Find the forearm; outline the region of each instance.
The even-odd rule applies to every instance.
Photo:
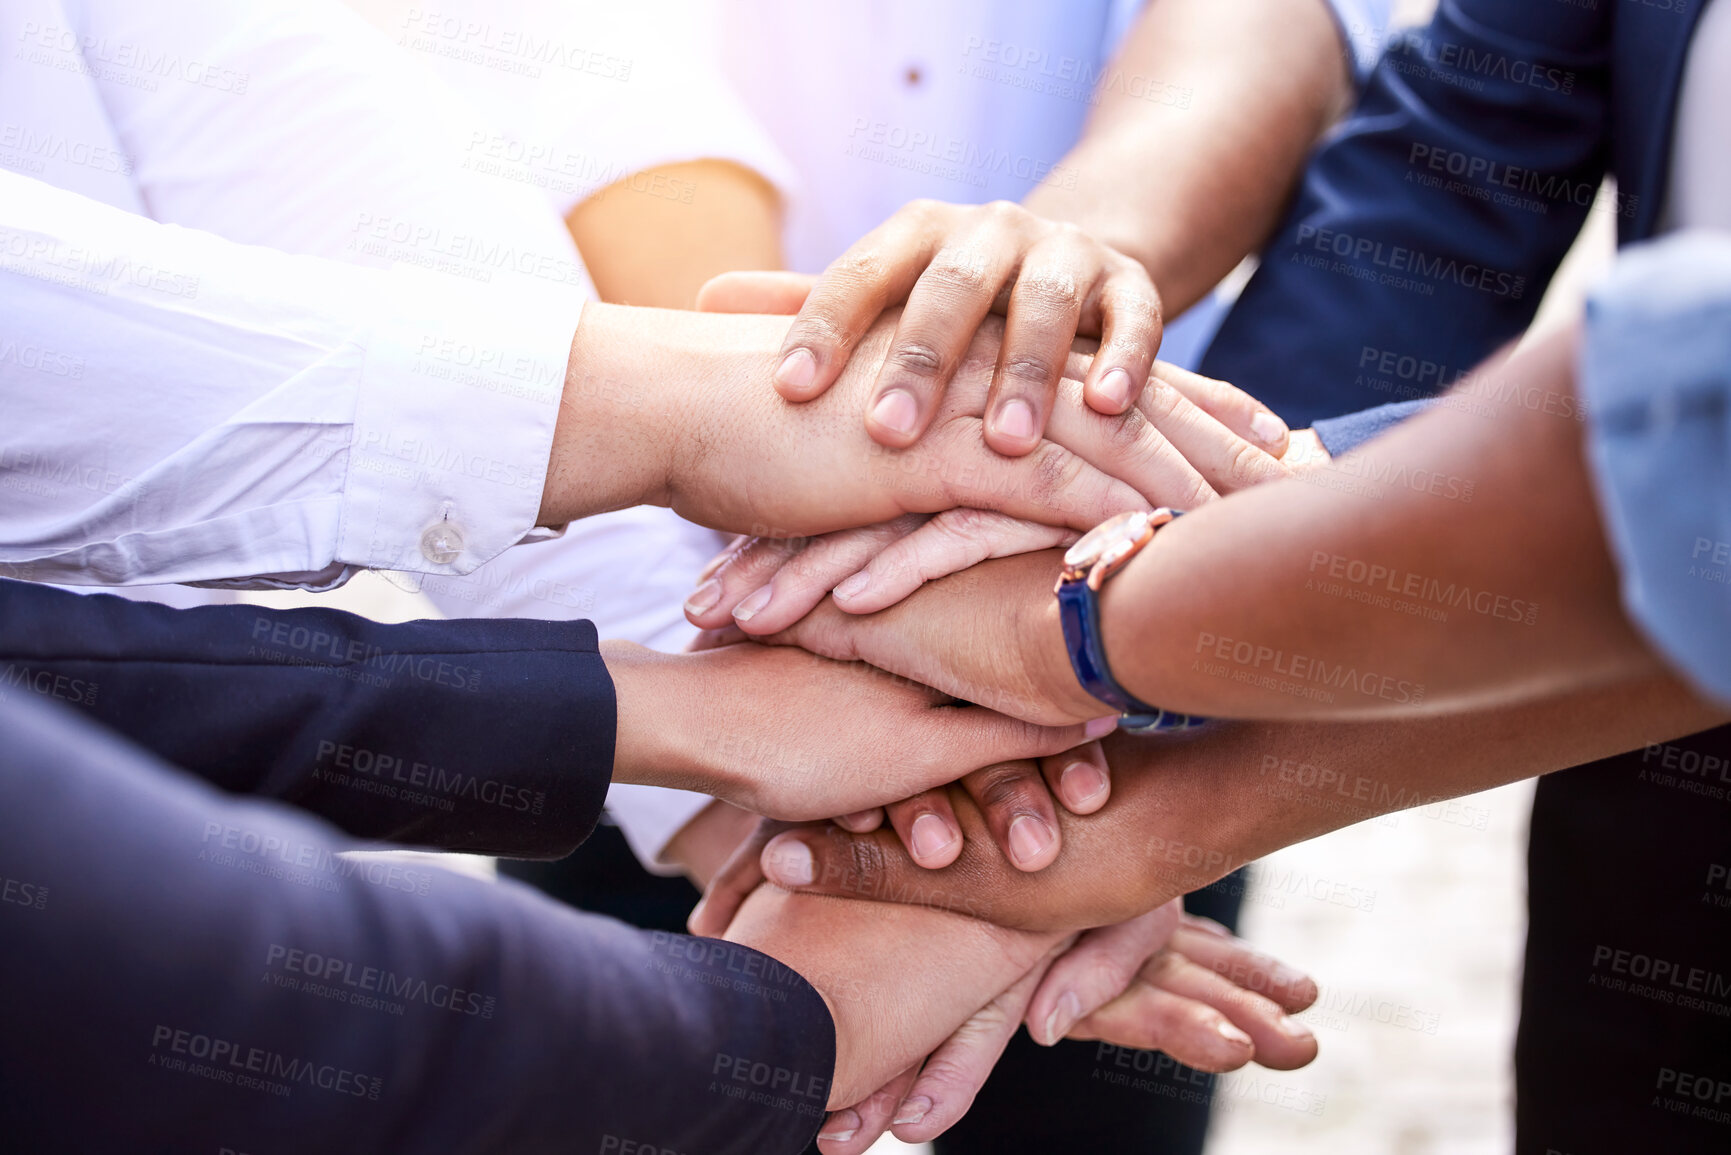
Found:
[[[1322,0],[1155,0],[1133,28],[1107,74],[1096,110],[1081,141],[1025,201],[1026,207],[1051,219],[1070,221],[1143,263],[1158,286],[1168,317],[1187,309],[1268,236],[1280,217],[1312,145],[1352,95],[1347,61],[1336,26]]]
[[[1657,663],[1626,621],[1581,452],[1581,428],[1571,386],[1574,335],[1569,332],[1479,369],[1460,404],[1442,404],[1335,463],[1331,485],[1306,476],[1255,488],[1194,512],[1168,527],[1102,593],[1105,642],[1118,678],[1138,697],[1171,708],[1213,716],[1346,718],[1446,709],[1554,693],[1653,671]]]
[[[924,906],[855,901],[797,894],[762,885],[747,900],[729,928],[727,938],[774,957],[806,979],[826,999],[836,1026],[836,1065],[827,1103],[834,1109],[856,1104],[934,1049],[978,1009],[1022,977],[1061,936],[1011,931],[974,918]]]
[[[1132,809],[1140,809],[1145,869],[1158,883],[1144,902],[1158,902],[1196,888],[1271,852],[1378,815],[1454,798],[1674,739],[1725,723],[1731,715],[1698,699],[1680,681],[1661,675],[1536,702],[1437,717],[1366,723],[1312,723],[1234,724],[1196,738],[1194,759],[1180,746],[1164,752],[1161,744],[1121,738],[1113,751],[1115,778]],[[1190,847],[1198,847],[1207,864],[1194,870]]]
[[[591,302],[585,306],[572,344],[563,396],[552,445],[539,519],[542,525],[559,525],[592,514],[644,504],[670,505],[673,468],[696,429],[698,445],[762,414],[704,412],[703,396],[740,396],[745,382],[768,381],[790,318],[708,315],[669,310],[624,307]]]
[[[1370,723],[1230,723],[1189,735],[1149,739],[1117,735],[1106,742],[1114,774],[1113,799],[1094,816],[1058,815],[1065,850],[1052,865],[1034,875],[1015,870],[992,845],[984,817],[963,790],[949,791],[966,839],[961,859],[936,872],[914,866],[891,833],[850,836],[832,827],[801,834],[814,850],[813,883],[827,893],[928,904],[969,913],[1004,926],[1059,932],[1118,923],[1191,892],[1270,852],[1385,813],[1435,803],[1699,731],[1727,721],[1726,712],[1704,705],[1673,679],[1658,677],[1541,702],[1434,718]]]
[[[692,309],[699,288],[712,277],[727,271],[781,268],[779,200],[773,187],[758,174],[734,162],[703,160],[648,170],[602,190],[573,208],[566,221],[603,301],[675,309]]]

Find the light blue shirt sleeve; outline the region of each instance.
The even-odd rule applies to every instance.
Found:
[[[1589,413],[1587,451],[1609,543],[1621,574],[1623,607],[1659,653],[1703,693],[1731,703],[1731,236],[1694,231],[1625,250],[1610,278],[1590,296],[1579,385]]]

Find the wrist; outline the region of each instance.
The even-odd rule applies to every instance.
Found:
[[[1076,673],[1068,642],[1064,635],[1056,596],[1046,593],[1032,629],[1024,635],[1031,640],[1033,651],[1030,663],[1042,700],[1072,719],[1082,721],[1114,714],[1113,708],[1084,690]]]
[[[615,689],[616,721],[613,781],[674,788],[701,789],[689,740],[682,722],[689,713],[689,698],[684,687],[685,675],[676,655],[662,654],[631,642],[606,639],[599,648]]]

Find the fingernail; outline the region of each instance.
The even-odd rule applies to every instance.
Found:
[[[685,603],[685,609],[692,614],[701,615],[715,606],[720,599],[722,592],[721,582],[716,578],[702,583],[689,597]]]
[[[1281,1033],[1294,1040],[1308,1040],[1314,1038],[1313,1032],[1300,1021],[1290,1016],[1283,1016],[1276,1024]]]
[[[1288,435],[1288,426],[1280,419],[1270,412],[1263,410],[1256,413],[1252,418],[1250,424],[1252,432],[1266,445],[1271,447],[1279,444],[1282,439]]]
[[[1103,398],[1120,408],[1126,406],[1129,400],[1131,383],[1128,373],[1123,368],[1113,368],[1099,381],[1098,390]]]
[[[1089,720],[1085,725],[1084,734],[1087,740],[1099,739],[1111,733],[1117,729],[1120,720],[1116,715]]]
[[[892,1121],[893,1124],[910,1124],[917,1123],[923,1119],[933,1106],[931,1100],[925,1096],[915,1096],[904,1101],[898,1109],[896,1116]]]
[[[882,427],[898,434],[911,435],[915,429],[917,418],[917,405],[912,395],[902,390],[891,390],[878,399],[871,410],[873,420]]]
[[[1276,963],[1272,970],[1272,978],[1275,984],[1283,986],[1296,986],[1304,982],[1309,977],[1295,968],[1283,963]]]
[[[798,391],[807,390],[815,380],[817,365],[814,355],[808,350],[802,347],[791,351],[783,357],[774,374],[774,381],[780,386]]]
[[[835,598],[843,601],[850,600],[860,595],[870,585],[871,579],[870,572],[862,570],[849,577],[837,585],[834,591]]]
[[[1060,777],[1060,785],[1066,795],[1074,804],[1085,804],[1094,800],[1108,789],[1109,779],[1096,766],[1088,762],[1076,762],[1065,768]]]
[[[916,818],[911,827],[911,839],[915,856],[924,859],[938,858],[954,842],[954,836],[946,822],[935,814],[925,813]]]
[[[1004,403],[999,409],[996,423],[998,432],[1010,438],[1020,441],[1031,440],[1035,434],[1035,423],[1033,410],[1026,401],[1019,398],[1012,398]]]
[[[1217,1028],[1220,1034],[1231,1043],[1241,1046],[1253,1046],[1253,1041],[1247,1034],[1229,1021],[1222,1020],[1218,1023]]]
[[[815,862],[810,848],[796,838],[789,837],[784,840],[779,839],[770,843],[763,858],[764,874],[773,882],[784,887],[793,888],[810,885],[815,877]]]
[[[773,586],[766,585],[751,594],[738,604],[733,611],[734,620],[745,623],[768,605],[773,595]]]
[[[849,1109],[837,1113],[818,1135],[818,1139],[842,1142],[849,1140],[856,1134],[860,1126],[860,1118],[856,1112]]]
[[[1044,821],[1031,815],[1021,815],[1013,821],[1009,830],[1009,838],[1011,853],[1018,863],[1027,864],[1035,860],[1047,851],[1054,841],[1053,833]]]
[[[1072,991],[1066,991],[1058,1000],[1053,1009],[1048,1015],[1045,1025],[1045,1045],[1053,1045],[1064,1037],[1081,1017],[1081,1008],[1078,996]]]

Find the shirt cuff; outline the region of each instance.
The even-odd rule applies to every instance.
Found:
[[[536,525],[570,352],[580,312],[579,297],[561,292],[516,293],[449,283],[450,278],[401,269],[392,273],[393,307],[378,325],[366,350],[350,440],[336,558],[339,565],[450,575],[467,574],[513,545],[555,535]]]
[[[1313,428],[1331,457],[1338,457],[1381,434],[1430,407],[1435,401],[1427,399],[1393,403],[1335,418],[1319,419],[1313,423]]]
[[[1626,250],[1606,282],[1589,296],[1579,387],[1588,412],[1587,453],[1609,545],[1621,575],[1623,607],[1657,651],[1705,694],[1731,703],[1731,479],[1731,239],[1711,233],[1690,233]]]
[[[634,855],[646,871],[659,876],[676,876],[684,873],[679,867],[665,861],[663,857],[668,845],[681,830],[714,800],[710,796],[687,791],[635,784],[615,783],[608,790],[605,803],[606,811],[623,833]]]

